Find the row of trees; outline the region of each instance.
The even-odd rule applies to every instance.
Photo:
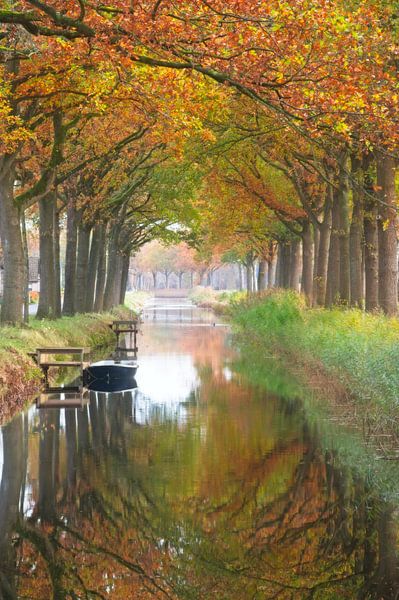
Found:
[[[211,285],[212,274],[223,265],[220,257],[210,251],[206,253],[200,250],[205,250],[205,245],[199,250],[189,246],[186,242],[166,245],[154,240],[142,248],[137,254],[132,261],[132,265],[138,276],[148,273],[152,276],[152,287],[156,290],[160,283],[160,276],[163,276],[165,287],[169,287],[170,277],[174,274],[177,279],[178,287],[182,288],[184,284],[192,288],[196,284]],[[186,275],[186,281],[183,280]]]
[[[0,176],[0,231],[4,270],[1,321],[17,323],[28,314],[28,249],[25,218],[37,223],[40,240],[40,298],[37,316],[41,318],[108,309],[123,301],[131,255],[147,242],[157,237],[168,239],[173,234],[170,229],[177,221],[189,223],[190,217],[173,194],[160,194],[154,171],[167,160],[169,154],[176,155],[182,136],[180,129],[182,110],[176,109],[175,102],[181,87],[180,76],[171,77],[146,67],[134,68],[113,55],[106,40],[100,40],[97,46],[89,47],[86,35],[90,29],[67,15],[68,7],[62,6],[62,11],[41,3],[36,12],[24,4],[11,2],[8,10],[0,11],[3,45],[0,51],[0,131],[1,137]],[[60,265],[60,230],[66,229],[65,288],[62,301]],[[192,97],[193,114],[186,110],[187,129],[195,122],[196,90],[189,83],[185,88]],[[42,23],[47,18],[56,22],[53,28]]]
[[[117,0],[109,7],[100,2],[19,0],[0,12],[2,31],[0,104],[2,144],[0,164],[0,228],[5,268],[2,321],[20,321],[26,277],[22,218],[27,210],[39,213],[42,291],[39,317],[59,315],[58,220],[68,210],[68,243],[64,313],[110,306],[122,299],[127,256],[154,237],[171,239],[171,223],[185,224],[180,236],[215,253],[235,251],[250,265],[251,256],[259,257],[264,273],[278,247],[278,282],[302,289],[310,302],[322,306],[337,302],[397,313],[397,204],[395,187],[399,96],[397,85],[398,36],[396,3],[310,0],[297,1],[201,0],[176,2],[148,0],[133,5]],[[107,268],[98,249],[106,248]]]

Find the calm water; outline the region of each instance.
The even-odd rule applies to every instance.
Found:
[[[169,301],[147,307],[142,334],[139,338],[139,366],[136,391],[108,395],[92,392],[89,405],[81,409],[31,409],[3,428],[0,440],[0,599],[146,599],[154,598],[199,599],[397,599],[399,591],[396,465],[376,466],[355,440],[335,425],[312,415],[291,383],[261,357],[243,352],[241,358],[233,351],[229,329],[218,324],[210,313]]]

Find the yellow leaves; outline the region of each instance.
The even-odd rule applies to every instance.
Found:
[[[348,124],[343,121],[337,121],[334,126],[335,131],[339,132],[337,133],[347,134],[350,132],[350,128]]]
[[[2,79],[0,86],[0,151],[11,153],[17,149],[20,143],[33,137],[33,135],[25,125],[21,118],[13,113],[9,98],[10,91],[7,83]],[[4,75],[4,71],[0,72],[0,76]]]

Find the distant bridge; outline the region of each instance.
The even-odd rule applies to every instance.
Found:
[[[187,298],[189,290],[187,289],[181,289],[169,288],[167,289],[158,289],[154,290],[154,296],[157,298]]]

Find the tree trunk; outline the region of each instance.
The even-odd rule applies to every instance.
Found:
[[[105,289],[104,294],[103,309],[106,311],[110,310],[113,306],[115,282],[116,277],[117,273],[118,264],[117,255],[117,232],[114,230],[111,234],[108,244],[108,258],[107,273]]]
[[[130,254],[122,256],[122,269],[121,284],[119,302],[120,305],[124,305],[127,286],[128,280],[130,261]]]
[[[309,221],[306,221],[303,226],[302,241],[303,252],[302,275],[302,284],[301,291],[305,296],[308,304],[312,305],[313,283],[313,256],[314,250],[311,225]]]
[[[50,192],[39,201],[39,209],[40,221],[39,225],[40,241],[40,292],[38,309],[37,314],[37,319],[46,318],[54,318],[56,315],[56,293],[55,248],[54,237],[55,233],[54,229],[55,221],[55,192]]]
[[[379,302],[380,306],[387,315],[395,315],[397,311],[397,281],[398,273],[397,250],[397,239],[396,228],[397,222],[395,180],[395,159],[389,156],[380,154],[377,158],[377,183],[379,190],[379,196],[382,203],[380,208],[379,251],[380,260],[379,267]]]
[[[103,309],[104,297],[104,293],[106,277],[107,265],[107,260],[105,238],[106,232],[103,226],[102,231],[101,242],[98,260],[98,267],[96,281],[96,287],[94,307],[94,312],[101,312]]]
[[[328,263],[326,299],[326,305],[330,306],[338,303],[340,299],[340,268],[341,264],[340,257],[341,248],[340,241],[340,219],[339,196],[338,192],[334,191],[333,195],[332,216],[332,223]]]
[[[350,279],[351,289],[350,293],[351,301],[351,306],[358,307],[363,307],[363,227],[364,213],[364,196],[363,189],[364,183],[363,178],[362,163],[357,157],[353,156],[351,161],[353,184],[352,188],[353,202],[353,208],[351,225],[350,230]]]
[[[282,287],[282,244],[278,242],[276,257],[275,279],[275,287]]]
[[[331,209],[332,205],[332,190],[330,185],[327,194],[324,209],[323,223],[319,227],[320,232],[317,261],[314,286],[315,292],[315,304],[322,307],[325,303],[326,295],[327,271],[332,221]]]
[[[253,290],[253,266],[247,262],[246,267],[246,272],[247,292],[252,294]]]
[[[315,276],[317,268],[319,251],[320,237],[320,228],[313,225],[312,227],[313,231],[314,247],[313,271],[313,275]],[[313,293],[314,295],[314,291],[313,289]]]
[[[29,256],[27,236],[26,225],[25,212],[23,209],[21,212],[21,226],[23,246],[25,271],[24,274],[24,298],[23,315],[23,319],[25,323],[29,323],[29,308],[30,304],[29,291]]]
[[[239,288],[240,291],[243,291],[244,287],[244,279],[243,266],[242,264],[238,264],[238,268]]]
[[[268,286],[271,287],[276,287],[276,280],[277,260],[277,251],[276,251],[273,256],[269,269],[269,279]]]
[[[112,297],[112,306],[118,306],[120,302],[122,283],[123,258],[123,257],[118,251],[116,261],[116,274],[114,280],[114,287]]]
[[[54,262],[55,284],[55,314],[56,318],[61,318],[61,279],[60,244],[60,214],[55,205],[54,214]]]
[[[103,243],[103,237],[102,233],[103,229],[103,225],[96,225],[93,230],[90,248],[87,277],[87,286],[86,295],[85,312],[91,312],[94,310],[95,290],[98,267],[100,252],[100,248]]]
[[[284,244],[283,249],[284,258],[283,261],[283,286],[286,290],[290,288],[291,278],[291,250],[292,246],[290,242],[289,244]]]
[[[327,282],[328,257],[330,249],[331,225],[331,211],[333,195],[331,186],[328,186],[323,213],[323,223],[320,224],[319,231],[317,253],[317,262],[314,277],[314,301],[317,306],[324,306],[326,300]]]
[[[378,211],[372,179],[366,173],[365,180],[364,226],[365,248],[364,256],[365,268],[365,306],[367,311],[372,311],[377,309],[379,305],[378,298],[378,232],[377,217]]]
[[[76,268],[75,308],[75,312],[82,313],[86,312],[86,294],[88,278],[88,266],[91,228],[80,222],[78,228],[78,244]]]
[[[300,291],[300,282],[302,267],[301,244],[301,240],[298,238],[292,241],[290,249],[290,264],[289,287],[298,292]]]
[[[340,257],[340,279],[339,288],[340,302],[349,305],[350,301],[350,242],[349,235],[350,231],[349,214],[349,187],[348,164],[348,156],[346,150],[340,159],[338,200],[339,210],[339,220],[340,224],[339,231]]]
[[[267,287],[268,264],[265,259],[261,259],[259,262],[258,277],[258,291],[262,291],[266,289]]]
[[[152,271],[153,282],[154,290],[158,289],[157,288],[157,273],[156,271]]]
[[[66,247],[65,269],[64,286],[63,315],[75,315],[75,294],[76,272],[77,235],[77,224],[76,211],[74,203],[71,199],[68,204],[67,213],[67,224]]]

